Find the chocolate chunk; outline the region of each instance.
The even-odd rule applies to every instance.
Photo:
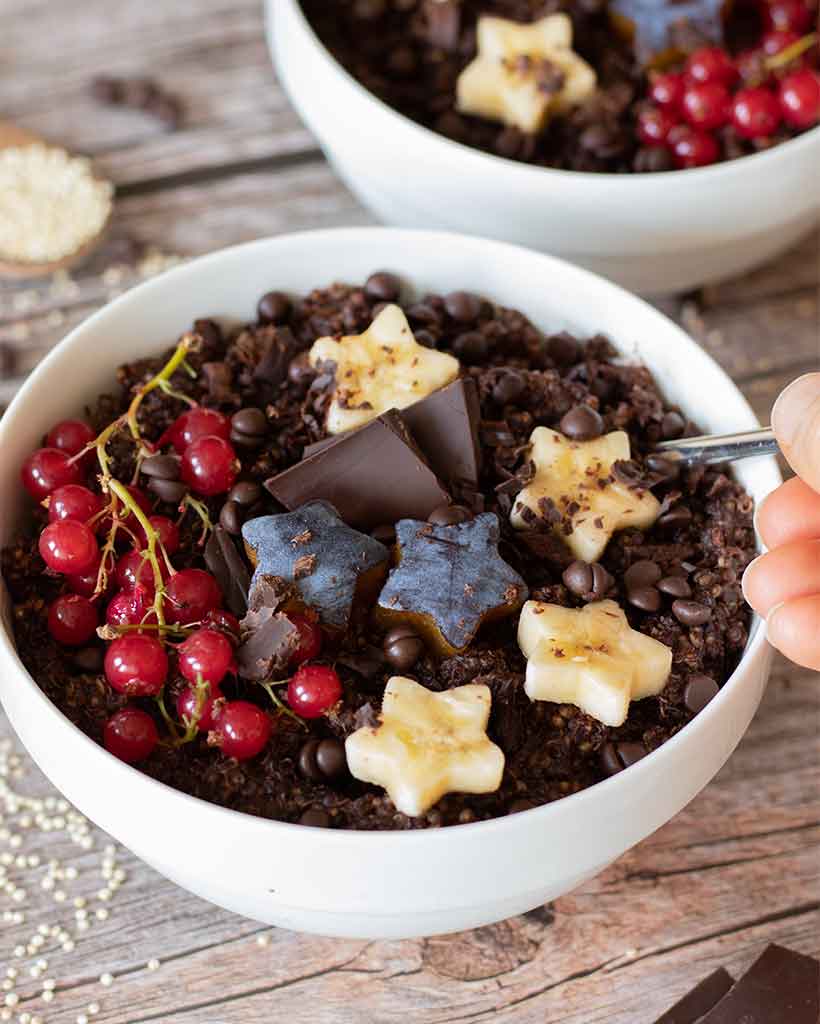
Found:
[[[242,532],[248,554],[255,567],[253,583],[261,576],[271,575],[295,582],[298,567],[307,556],[314,559],[312,571],[298,580],[297,589],[305,605],[315,608],[323,622],[332,627],[343,629],[347,627],[357,602],[365,604],[374,598],[386,572],[389,555],[385,547],[370,537],[346,526],[333,506],[324,501],[314,501],[288,513],[259,517],[245,523]],[[294,548],[293,539],[310,536]]]
[[[237,650],[238,675],[248,680],[261,681],[280,678],[288,669],[301,642],[301,632],[285,614],[268,605],[256,611],[249,611],[241,621],[242,641]]]
[[[684,703],[688,710],[694,714],[699,713],[719,692],[718,684],[710,677],[701,673],[696,673],[689,676],[684,693]]]
[[[638,463],[633,460],[618,459],[614,462],[611,467],[614,480],[628,487],[635,488],[641,487],[644,483],[644,475]]]
[[[287,380],[290,362],[298,353],[298,345],[289,327],[271,327],[256,332],[257,337],[264,337],[266,344],[261,356],[253,372],[253,380],[274,392]]]
[[[655,1024],[698,1024],[703,1015],[716,1006],[733,985],[733,977],[723,968],[718,968],[658,1019]]]
[[[664,440],[669,440],[676,439],[682,436],[685,430],[686,425],[686,421],[682,415],[675,411],[669,411],[663,417],[661,424],[661,435]]]
[[[392,570],[378,601],[375,618],[384,626],[409,625],[423,637],[429,647],[446,656],[467,647],[483,623],[513,614],[521,607],[528,593],[524,580],[497,554],[501,528],[494,513],[483,513],[469,521],[447,526],[403,520],[396,525],[399,550],[399,564]]]
[[[587,601],[594,601],[601,600],[614,584],[614,580],[604,567],[598,563],[589,563],[579,560],[572,562],[562,574],[562,580],[567,588],[575,595]]]
[[[199,335],[206,349],[212,350],[221,345],[223,338],[222,330],[219,324],[215,321],[209,318],[199,318],[194,320],[193,325],[193,330],[195,334]],[[207,372],[204,364],[202,370]],[[214,365],[226,365],[221,363],[213,364]]]
[[[144,459],[140,465],[140,473],[147,477],[168,480],[178,480],[180,473],[180,459],[172,455],[157,454]]]
[[[580,441],[587,441],[602,436],[604,429],[604,421],[600,414],[589,405],[581,404],[568,411],[562,418],[559,424],[559,431],[571,440]]]
[[[369,684],[382,677],[385,669],[386,661],[383,651],[374,645],[369,645],[361,650],[350,652],[343,652],[336,658],[336,664],[347,668],[359,675]]]
[[[616,744],[617,755],[625,768],[629,767],[645,757],[647,752],[643,744],[639,742],[620,742]]]
[[[379,271],[371,275],[365,282],[364,290],[367,297],[377,302],[394,303],[400,298],[401,290],[401,281],[395,274],[385,271]]]
[[[485,305],[484,301],[478,296],[472,293],[463,291],[456,291],[444,296],[444,307],[450,318],[461,324],[473,324],[478,320]]]
[[[256,504],[262,497],[262,489],[256,481],[240,481],[234,485],[228,493],[227,500],[236,503],[244,508],[249,508]]]
[[[688,507],[681,505],[675,505],[668,511],[664,513],[657,519],[657,525],[668,528],[675,528],[686,525],[692,520],[693,516],[691,511]]]
[[[667,483],[676,480],[680,474],[681,465],[680,461],[664,456],[656,454],[650,454],[646,460],[646,467],[656,479],[656,483]]]
[[[383,651],[386,659],[391,668],[403,673],[413,667],[424,652],[424,642],[411,626],[403,625],[391,629],[385,636],[383,642]]]
[[[565,332],[547,338],[546,349],[548,355],[556,365],[561,367],[574,366],[582,357],[582,348],[578,340]]]
[[[622,741],[617,743],[609,742],[604,745],[599,754],[599,764],[606,775],[611,776],[632,765],[646,756],[646,750],[643,743],[637,742]]]
[[[388,547],[395,543],[396,539],[396,533],[394,524],[381,524],[371,529],[371,536],[376,540]]]
[[[202,371],[206,381],[209,395],[215,402],[223,402],[228,400],[232,393],[232,376],[230,367],[223,361],[209,362],[203,364]]]
[[[772,943],[761,955],[723,998],[699,1020],[698,1024],[790,1024],[816,1024],[820,1017],[820,961]]]
[[[257,313],[260,323],[278,326],[287,323],[292,309],[291,299],[284,293],[279,291],[271,291],[260,298],[257,307]]]
[[[428,522],[435,525],[448,526],[469,521],[473,518],[473,514],[471,510],[462,505],[456,504],[448,504],[437,507],[431,512],[427,518]]]
[[[658,590],[667,595],[676,598],[690,598],[692,592],[691,587],[685,578],[681,576],[668,576],[659,580],[656,585]]]
[[[368,531],[381,524],[409,517],[423,519],[435,508],[449,501],[449,496],[421,455],[397,411],[391,410],[357,429],[340,435],[338,439],[265,483],[267,490],[289,510],[319,498],[330,502],[348,525]]]
[[[424,453],[429,464],[439,478],[449,484],[459,483],[472,489],[478,489],[481,459],[478,429],[480,410],[477,385],[472,378],[459,378],[450,384],[432,393],[420,401],[401,411],[401,416],[417,444]]]
[[[612,776],[623,770],[623,765],[618,757],[616,748],[614,743],[608,741],[601,750],[599,756],[600,765],[602,769],[607,776]]]
[[[709,607],[696,601],[681,599],[676,599],[672,605],[672,612],[676,619],[683,625],[689,627],[694,627],[702,625],[709,621],[712,613]]]
[[[222,526],[216,526],[213,531],[205,547],[204,558],[206,565],[217,581],[230,611],[235,615],[242,616],[247,608],[248,594],[250,583],[250,574],[247,567],[227,531]]]

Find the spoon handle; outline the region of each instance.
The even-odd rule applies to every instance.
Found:
[[[723,435],[706,435],[662,442],[655,447],[657,451],[688,464],[711,464],[765,455],[779,454],[779,448],[772,429],[768,427],[759,429]]]

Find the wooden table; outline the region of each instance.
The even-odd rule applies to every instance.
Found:
[[[104,837],[92,828],[86,837],[58,805],[41,811],[51,824],[21,828],[19,812],[0,822],[0,864],[13,884],[0,891],[0,977],[8,966],[20,972],[0,998],[20,997],[9,1019],[64,1024],[79,1021],[250,1024],[278,1019],[300,1024],[483,1021],[491,1017],[520,1024],[647,1024],[720,963],[740,972],[772,940],[813,955],[820,954],[820,792],[818,785],[820,687],[816,676],[778,661],[762,710],[729,765],[683,813],[587,886],[529,915],[467,933],[423,941],[371,942],[315,938],[263,927],[212,907],[174,887],[120,848],[112,866]],[[184,5],[100,0],[58,4],[5,0],[0,48],[0,114],[75,150],[88,152],[118,186],[114,239],[133,239],[152,250],[135,265],[119,266],[116,240],[73,277],[0,286],[0,401],[9,399],[25,375],[56,341],[113,295],[170,261],[239,241],[296,229],[372,222],[332,173],[275,82],[264,43],[259,0],[189,0]],[[818,364],[818,238],[816,233],[780,261],[755,273],[663,305],[723,364],[764,419],[781,386]],[[185,127],[170,134],[146,114],[100,106],[88,93],[93,74],[150,74],[186,102]],[[25,756],[16,768],[0,750],[0,774],[13,789],[55,796]],[[55,857],[64,876],[42,884]],[[57,982],[53,999],[40,997],[46,979]],[[49,964],[36,979],[28,971],[42,956]],[[25,950],[40,925],[49,934]]]

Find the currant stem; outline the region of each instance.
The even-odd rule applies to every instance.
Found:
[[[165,589],[161,566],[157,554],[157,544],[161,545],[158,534],[148,518],[125,486],[111,477],[107,482],[108,488],[136,518],[145,533],[147,543],[146,556],[152,568],[154,578],[155,592],[153,608],[160,626],[165,625],[163,602]]]
[[[183,336],[173,353],[163,368],[152,378],[137,390],[125,415],[133,440],[141,442],[141,435],[137,419],[137,414],[140,406],[145,397],[157,387],[163,388],[177,369],[184,363],[189,352],[193,351],[198,347],[200,339],[197,335],[189,333]]]
[[[769,70],[775,70],[784,67],[800,56],[818,42],[819,37],[817,33],[810,33],[785,48],[778,53],[771,56],[764,61],[765,67]]]
[[[200,519],[203,525],[202,533],[199,542],[200,546],[204,544],[209,533],[213,531],[214,527],[209,515],[207,508],[203,502],[197,499],[193,498],[190,494],[186,494],[181,503],[180,507],[183,511],[186,506],[191,508],[197,515]]]
[[[279,712],[291,718],[303,728],[307,730],[307,726],[303,719],[300,717],[282,701],[273,688],[276,685],[281,685],[288,682],[287,680],[274,680],[276,681],[261,682],[259,685],[264,689]]]

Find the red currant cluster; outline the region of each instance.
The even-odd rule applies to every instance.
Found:
[[[104,674],[111,689],[127,698],[153,698],[169,730],[171,743],[187,742],[201,732],[227,755],[242,760],[255,756],[267,745],[272,731],[272,717],[249,700],[227,699],[221,688],[226,677],[236,671],[234,653],[241,629],[235,617],[221,608],[222,594],[216,579],[202,568],[175,568],[172,561],[181,544],[180,524],[191,506],[210,529],[206,509],[194,498],[182,502],[178,521],[154,513],[149,496],[133,483],[124,485],[111,474],[106,446],[116,432],[129,429],[137,450],[135,481],[141,459],[171,444],[180,456],[180,477],[195,495],[212,497],[229,491],[241,468],[229,438],[230,420],[221,413],[194,405],[177,418],[155,445],[141,439],[136,414],[142,398],[156,386],[179,399],[166,383],[192,344],[185,338],[165,368],[136,393],[127,413],[96,436],[89,424],[76,420],[61,421],[47,435],[45,446],[35,451],[22,466],[22,483],[33,499],[48,506],[48,522],[40,534],[37,547],[49,571],[63,576],[64,590],[48,608],[48,630],[56,642],[67,647],[82,647],[98,634],[108,641],[104,659]],[[287,697],[290,707],[304,719],[318,717],[340,700],[343,690],[337,673],[329,666],[305,664],[322,651],[322,631],[316,621],[294,612],[289,616],[301,636],[291,666],[298,669],[288,683]],[[130,703],[111,716],[104,728],[105,747],[130,764],[147,758],[161,740],[154,716]],[[162,694],[175,658],[177,672],[188,683],[178,696],[177,711],[184,733],[167,713]],[[95,452],[99,463],[98,490],[91,481]],[[276,706],[282,705],[270,686],[266,687]]]
[[[701,48],[689,56],[682,70],[650,74],[648,94],[651,103],[638,111],[636,132],[643,145],[666,147],[679,169],[708,166],[722,158],[718,133],[729,125],[743,139],[760,142],[771,137],[783,125],[802,131],[820,122],[820,73],[807,62],[817,43],[817,34],[803,35],[809,27],[811,12],[802,0],[764,0],[761,11],[765,31],[757,48],[732,57],[726,50],[715,46]]]

